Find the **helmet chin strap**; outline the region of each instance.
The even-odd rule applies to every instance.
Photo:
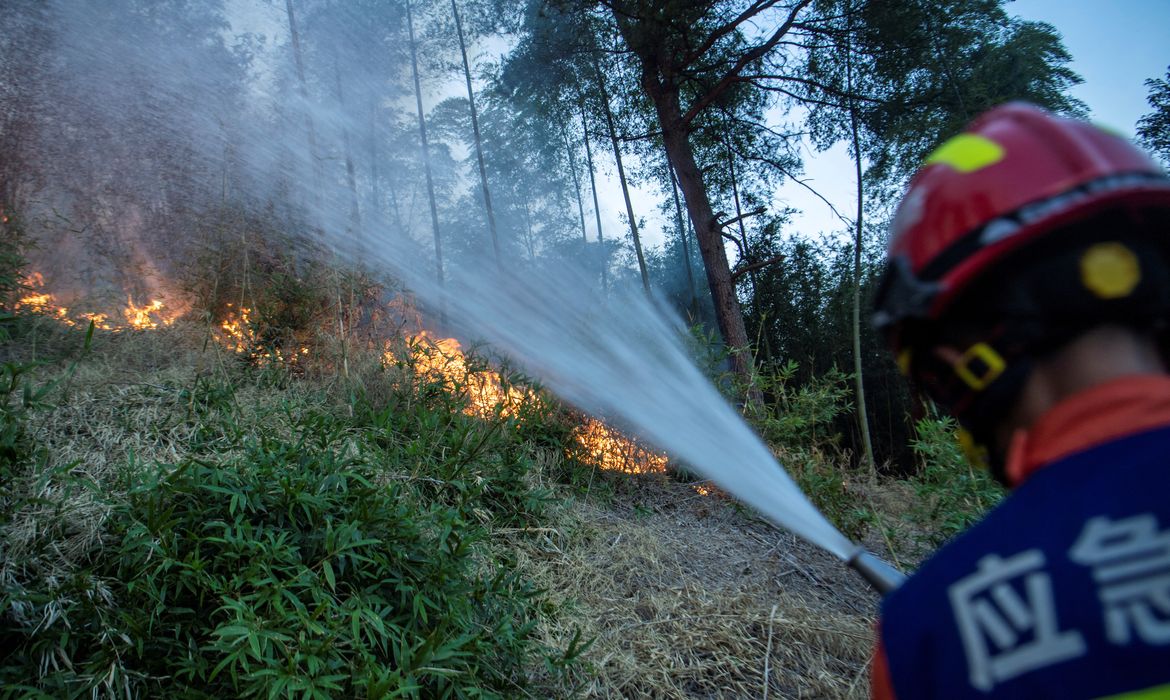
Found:
[[[997,444],[996,436],[997,430],[1008,417],[1032,370],[1033,360],[1026,354],[1018,354],[1008,360],[996,353],[1003,361],[1003,367],[993,379],[983,385],[972,386],[966,379],[971,375],[964,365],[954,365],[955,375],[971,388],[968,397],[954,409],[955,416],[967,435],[964,451],[970,461],[975,465],[987,468],[995,479],[1005,486],[1011,486],[1006,473],[1006,445]],[[990,347],[987,343],[980,343],[975,346]]]

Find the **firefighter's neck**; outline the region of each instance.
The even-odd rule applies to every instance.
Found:
[[[1053,354],[1037,361],[1013,409],[996,430],[996,448],[1005,452],[1015,431],[1032,427],[1038,419],[1063,400],[1085,390],[1126,376],[1167,374],[1167,368],[1152,337],[1124,327],[1110,325],[1098,327],[1081,335]]]

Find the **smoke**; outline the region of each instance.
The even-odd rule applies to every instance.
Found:
[[[496,174],[511,197],[500,196],[501,256],[496,260],[477,212],[482,200],[461,194],[476,184],[456,160],[467,144],[436,141],[427,154],[436,182],[440,240],[447,251],[440,280],[413,105],[402,4],[379,2],[294,2],[301,51],[292,45],[286,8],[275,5],[141,0],[41,3],[19,0],[0,24],[36,26],[40,37],[34,46],[0,43],[0,72],[18,103],[6,105],[0,133],[17,156],[3,169],[9,201],[41,223],[36,233],[49,262],[44,271],[58,287],[67,276],[89,291],[103,286],[121,292],[144,278],[161,287],[223,225],[225,208],[248,213],[239,220],[280,228],[304,257],[326,255],[406,285],[432,313],[465,339],[484,339],[573,405],[621,422],[791,531],[844,558],[853,548],[803,496],[766,447],[692,362],[685,348],[686,329],[662,301],[646,297],[635,284],[603,290],[596,245],[582,242],[560,184],[569,176],[553,161],[554,147],[509,160],[514,170]],[[423,68],[436,74],[451,43],[442,3],[417,4],[415,17]],[[483,129],[500,155],[508,151],[508,113],[485,109]],[[450,103],[433,117],[451,115],[436,135],[457,132],[459,114]],[[257,31],[241,36],[228,17],[252,17]],[[444,96],[444,85],[432,80],[424,96],[431,105]],[[534,236],[545,242],[539,249],[526,243]],[[549,124],[548,142],[561,138]]]

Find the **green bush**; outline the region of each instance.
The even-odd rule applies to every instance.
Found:
[[[954,536],[976,522],[985,512],[1002,498],[1004,491],[984,470],[974,468],[966,458],[957,438],[957,425],[951,417],[928,417],[919,421],[912,447],[923,462],[921,472],[912,482],[918,494],[917,505],[914,514],[919,521],[934,533],[933,542],[937,544]]]
[[[835,418],[850,410],[849,376],[834,368],[797,386],[794,381],[800,368],[794,361],[763,369],[755,379],[766,400],[763,408],[751,415],[753,424],[766,442],[785,453],[785,467],[812,502],[838,529],[851,538],[859,537],[872,519],[872,514],[855,489],[850,489],[849,480],[858,476],[850,472],[848,460],[839,447],[839,437],[834,428]]]
[[[123,471],[122,495],[108,496],[103,546],[67,574],[37,578],[6,564],[0,589],[0,695],[206,697],[335,697],[490,698],[523,695],[532,675],[556,674],[575,663],[573,653],[552,653],[529,636],[541,605],[539,595],[487,546],[492,525],[530,523],[540,516],[548,495],[528,485],[526,446],[500,423],[465,417],[453,396],[439,391],[424,398],[407,386],[391,393],[393,400],[379,407],[358,397],[344,410],[328,410],[318,401],[290,403],[253,416],[239,409],[232,383],[205,380],[179,398],[189,420],[202,427],[192,435],[191,455],[178,463]]]
[[[3,219],[0,223],[0,234],[6,242],[0,249],[0,343],[11,338],[11,328],[17,320],[16,303],[23,292],[27,291],[22,278],[23,269],[27,263],[25,256],[27,242],[18,217],[13,213],[5,212],[0,206],[0,215]]]

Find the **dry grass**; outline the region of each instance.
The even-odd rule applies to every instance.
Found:
[[[663,479],[643,478],[632,503],[608,506],[569,498],[561,514],[561,527],[513,544],[520,568],[550,594],[559,611],[539,629],[549,644],[564,646],[578,627],[593,643],[585,655],[587,666],[576,678],[584,698],[652,698],[859,698],[868,696],[867,665],[871,644],[875,597],[834,559],[747,515],[727,501],[697,496],[690,487]]]
[[[759,520],[722,498],[699,496],[690,486],[659,477],[601,475],[617,492],[608,504],[567,494],[546,528],[496,531],[498,546],[508,550],[523,573],[547,593],[551,611],[537,631],[548,644],[563,649],[578,628],[592,643],[571,678],[580,696],[592,698],[865,698],[875,597],[834,559]],[[98,334],[91,354],[81,362],[52,407],[35,411],[29,426],[46,455],[45,466],[23,486],[43,498],[12,517],[1,543],[6,564],[33,567],[41,578],[62,575],[101,546],[105,513],[97,498],[53,474],[61,470],[84,476],[106,493],[124,486],[135,465],[179,462],[192,444],[198,421],[188,420],[190,390],[197,381],[213,381],[231,357],[213,343],[205,343],[206,327],[180,326],[149,333]],[[254,384],[237,387],[233,401],[238,419],[276,431],[287,428],[272,409],[282,403],[297,411],[298,399],[322,388],[322,382],[307,381],[277,388]],[[46,333],[28,353],[77,342]],[[52,555],[25,562],[20,552],[50,541]],[[353,379],[359,381],[367,368],[355,357]],[[552,471],[559,456],[549,453],[543,471]],[[549,693],[559,697],[569,692],[561,687]]]
[[[200,421],[190,419],[192,390],[197,382],[213,381],[219,368],[234,359],[214,343],[203,343],[207,327],[183,324],[148,332],[96,332],[90,352],[80,357],[81,331],[48,325],[19,347],[9,346],[8,360],[50,362],[37,371],[37,383],[59,379],[47,406],[31,411],[27,428],[41,451],[41,461],[23,477],[20,487],[26,506],[12,514],[0,540],[3,564],[27,567],[46,579],[63,576],[101,545],[107,508],[102,501],[128,486],[138,468],[179,462],[190,452]],[[249,385],[237,391],[235,408],[251,418],[277,402],[271,390]],[[36,559],[24,556],[33,550],[41,553]],[[290,392],[285,391],[280,398],[288,402]]]

